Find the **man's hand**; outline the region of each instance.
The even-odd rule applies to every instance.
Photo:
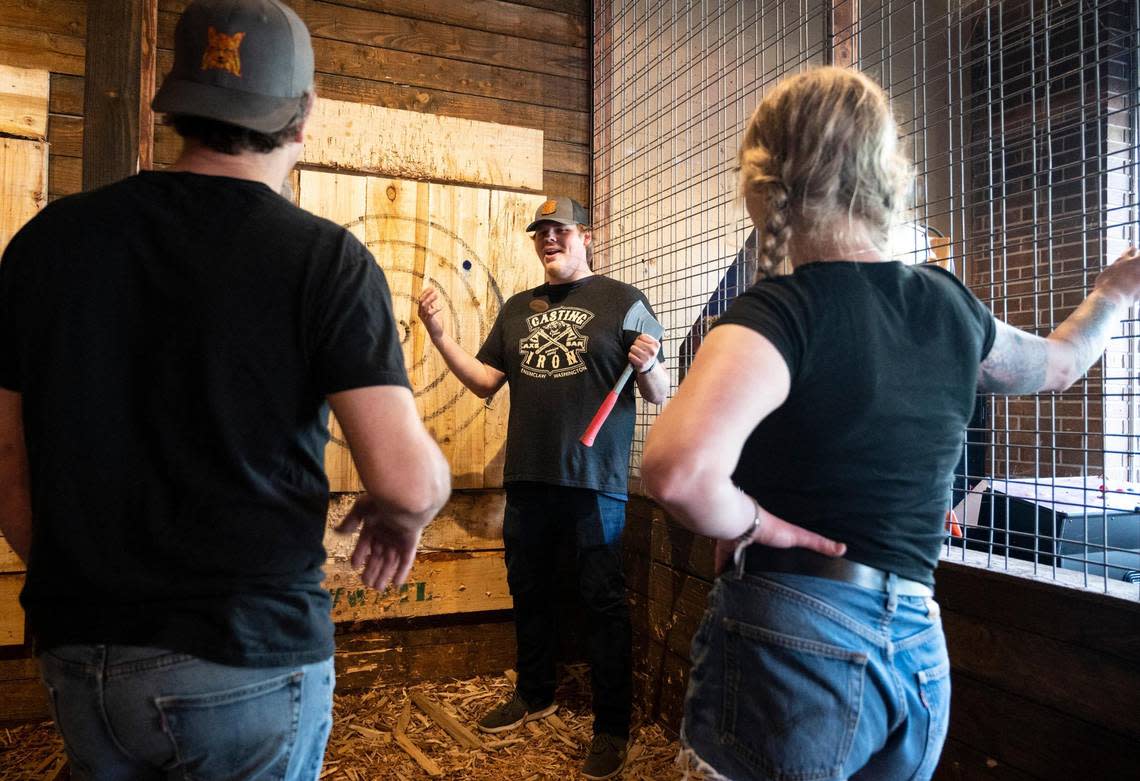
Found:
[[[409,531],[390,524],[372,499],[366,495],[359,498],[342,521],[334,530],[341,534],[351,534],[360,529],[360,535],[351,558],[352,565],[356,568],[364,567],[360,578],[366,586],[381,591],[390,584],[397,586],[402,585],[407,579],[413,565],[421,536],[421,530]]]
[[[658,340],[647,334],[641,333],[631,345],[628,356],[629,362],[637,373],[642,373],[652,366],[655,361],[661,346]]]
[[[428,333],[430,339],[434,341],[444,334],[444,319],[442,313],[442,301],[438,292],[434,287],[428,286],[423,290],[418,299],[418,316]]]

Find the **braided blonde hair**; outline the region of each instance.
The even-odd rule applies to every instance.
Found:
[[[898,148],[896,125],[885,93],[870,79],[857,71],[823,66],[784,80],[762,100],[749,121],[739,152],[741,196],[753,199],[763,219],[758,222],[758,276],[773,276],[788,250],[793,234],[843,237],[861,230],[880,252],[888,251],[890,230],[903,208],[911,180],[910,166]]]

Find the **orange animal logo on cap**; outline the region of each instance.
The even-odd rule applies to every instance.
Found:
[[[239,47],[245,35],[244,31],[230,35],[219,33],[211,26],[208,30],[208,47],[203,56],[201,70],[216,69],[225,70],[240,78],[241,74],[241,63],[239,53]]]
[[[557,200],[546,200],[540,208],[540,213],[543,215],[548,215],[554,213],[557,209]]]

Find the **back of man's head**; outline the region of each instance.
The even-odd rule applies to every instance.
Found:
[[[313,84],[314,60],[309,32],[295,12],[277,0],[196,0],[185,9],[176,27],[174,65],[153,100],[153,110],[166,114],[181,136],[194,138],[217,150],[231,155],[246,149],[267,153],[290,139],[303,121]]]

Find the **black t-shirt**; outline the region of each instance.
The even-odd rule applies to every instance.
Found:
[[[933,266],[910,267],[897,263],[820,262],[802,266],[790,275],[760,282],[743,294],[717,323],[746,326],[765,336],[783,356],[791,375],[790,397],[752,432],[743,449],[733,480],[775,515],[848,544],[848,558],[926,583],[933,583],[955,464],[961,453],[963,433],[974,404],[979,365],[992,346],[995,330],[993,316],[953,275]]]
[[[585,488],[624,497],[627,490],[629,458],[635,415],[635,380],[628,381],[591,448],[578,441],[628,362],[628,350],[638,334],[622,328],[628,310],[637,300],[650,307],[644,295],[632,285],[594,274],[564,286],[546,284],[514,296],[505,303],[477,357],[482,362],[506,374],[511,399],[503,482],[534,482]]]
[[[372,385],[407,385],[387,284],[367,250],[344,229],[299,209],[259,182],[182,173],[145,173],[90,193],[65,198],[47,207],[13,239],[0,264],[0,385],[21,393],[31,473],[33,542],[22,602],[42,648],[65,643],[128,643],[158,646],[244,667],[300,664],[327,658],[334,652],[329,596],[321,586],[328,485],[323,470],[328,393]]]

